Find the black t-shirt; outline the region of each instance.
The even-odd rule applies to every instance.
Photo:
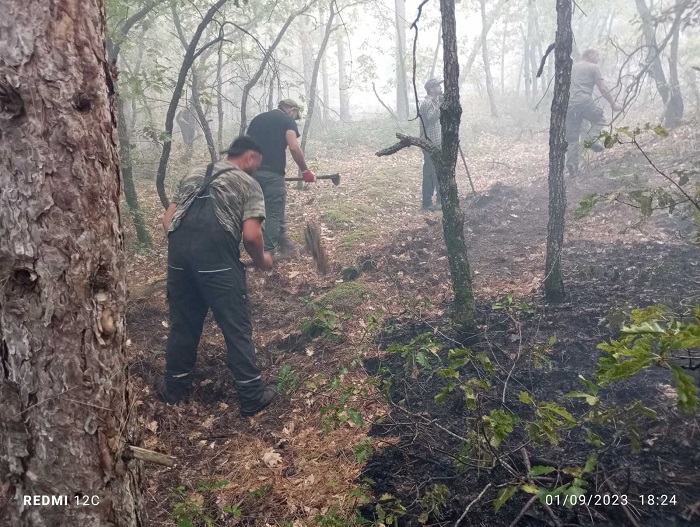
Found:
[[[286,131],[293,130],[299,138],[297,123],[291,117],[281,110],[277,109],[257,115],[251,122],[246,133],[250,136],[261,146],[263,159],[260,169],[274,172],[283,175],[285,174],[287,141],[286,140]]]

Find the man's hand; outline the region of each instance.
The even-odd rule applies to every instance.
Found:
[[[307,169],[307,170],[303,172],[303,181],[307,183],[310,183],[316,181],[316,177],[314,173],[309,169]]]
[[[258,266],[258,268],[264,271],[267,271],[273,268],[273,263],[272,253],[270,252],[264,252],[262,260]]]

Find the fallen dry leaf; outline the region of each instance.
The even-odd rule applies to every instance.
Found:
[[[270,449],[263,454],[262,459],[265,464],[269,467],[274,467],[282,462],[282,458],[280,454],[274,451],[274,449]]]

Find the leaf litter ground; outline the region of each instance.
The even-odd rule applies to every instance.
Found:
[[[372,155],[376,147],[360,146],[344,157],[327,145],[314,145],[316,173],[341,172],[341,187],[319,183],[302,192],[289,186],[288,221],[292,238],[301,244],[306,221],[319,226],[332,268],[328,275],[319,277],[308,254],[282,263],[271,273],[247,273],[259,362],[267,379],[278,382],[284,394],[270,409],[251,419],[240,418],[231,376],[225,367],[223,338],[209,317],[201,340],[194,390],[187,403],[170,408],[157,400],[154,391],[162,375],[168,315],[164,291],[133,297],[128,310],[130,373],[138,398],[144,446],[178,458],[175,469],[146,466],[149,513],[153,525],[176,525],[175,516],[193,518],[193,525],[316,525],[346,525],[339,519],[363,503],[363,493],[375,500],[390,493],[408,509],[399,525],[419,525],[422,495],[439,483],[448,488],[441,516],[428,515],[427,525],[454,525],[467,506],[474,501],[460,525],[510,526],[529,498],[520,492],[494,514],[497,486],[512,479],[504,470],[457,470],[454,458],[470,422],[464,399],[452,394],[443,405],[433,403],[445,380],[405,368],[403,358],[385,351],[390,344],[404,345],[420,334],[431,333],[441,352],[456,345],[446,323],[451,295],[439,213],[420,212],[421,153],[411,149],[381,160]],[[496,135],[483,134],[478,153],[468,156],[477,194],[470,194],[464,172],[457,169],[477,301],[480,334],[468,343],[510,372],[497,395],[526,419],[528,408],[516,399],[520,390],[576,409],[562,394],[579,388],[578,374],[591,376],[600,353],[595,346],[616,334],[615,311],[625,307],[665,303],[676,308],[700,304],[699,256],[687,224],[675,217],[656,217],[637,227],[637,211],[616,203],[598,206],[589,217],[574,222],[569,211],[563,262],[568,296],[564,304],[546,304],[541,293],[547,223],[546,138],[542,136],[509,145]],[[642,429],[642,453],[633,456],[627,441],[616,439],[600,458],[605,474],[621,494],[677,494],[676,506],[631,508],[640,525],[695,525],[700,520],[700,430],[697,420],[677,413],[671,379],[662,370],[650,370],[632,381],[615,386],[605,395],[620,404],[639,397],[662,416]],[[635,152],[621,148],[589,161],[579,178],[566,180],[570,212],[586,194],[623,189],[638,180],[660,183]],[[551,507],[561,525],[634,525],[620,507]],[[138,292],[164,276],[166,247],[161,235],[152,254],[129,253],[130,290]],[[531,464],[582,465],[588,452],[585,438],[572,433],[557,447],[527,446]],[[676,131],[670,140],[649,140],[645,147],[665,167],[673,166],[681,156],[700,150],[698,136],[689,126]],[[141,199],[157,234],[162,210],[149,182],[140,182]],[[557,340],[551,352],[552,370],[534,368],[531,350],[555,335]],[[557,525],[545,509],[534,505],[517,525]],[[324,309],[327,315],[318,327],[328,333],[314,338],[300,329]],[[492,306],[509,294],[529,311],[495,311]],[[376,384],[388,375],[392,375],[391,404],[379,395]],[[361,276],[351,286],[339,284],[342,271],[354,266]],[[525,474],[525,461],[517,451],[508,457],[516,470]],[[367,518],[377,515],[375,504],[361,506]],[[364,478],[372,478],[374,485],[358,493]]]

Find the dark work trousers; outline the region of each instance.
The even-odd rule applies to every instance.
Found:
[[[170,313],[170,329],[166,351],[166,387],[171,394],[182,394],[190,383],[197,356],[197,350],[205,318],[210,308],[225,338],[227,350],[227,364],[233,373],[242,411],[255,410],[262,396],[263,386],[260,372],[256,366],[247,293],[245,269],[239,258],[239,246],[231,234],[222,227],[215,214],[211,197],[199,197],[194,200],[178,228],[169,234],[168,249],[168,275],[167,288]]]
[[[264,233],[264,251],[271,251],[281,244],[286,234],[285,208],[286,204],[286,186],[283,175],[271,171],[259,170],[254,177],[260,185],[263,193],[265,202],[266,214]]]
[[[594,101],[591,99],[583,103],[570,106],[567,112],[565,124],[566,128],[566,139],[568,144],[567,151],[567,164],[572,166],[574,170],[578,170],[579,160],[579,143],[583,121],[587,121],[591,124],[590,133],[594,138],[598,136],[605,122],[605,118],[603,110],[596,105]]]
[[[436,195],[436,203],[441,204],[439,189],[437,182],[436,170],[429,153],[423,150],[424,159],[422,187],[422,207],[428,207],[432,205],[432,197],[435,192]]]

